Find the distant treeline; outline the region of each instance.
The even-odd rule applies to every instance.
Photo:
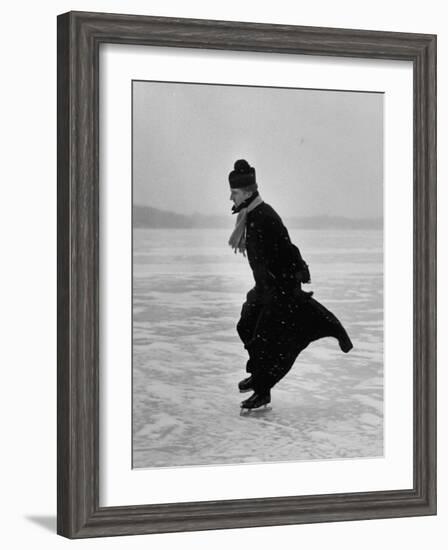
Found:
[[[134,205],[133,210],[133,226],[137,228],[178,228],[182,229],[195,228],[231,228],[235,222],[235,216],[231,216],[230,209],[228,216],[210,215],[197,214],[187,215],[166,211],[147,206],[140,206]],[[383,220],[379,218],[356,219],[334,216],[315,216],[313,217],[286,217],[282,219],[288,228],[319,229],[333,228],[346,229],[382,229],[383,224]]]

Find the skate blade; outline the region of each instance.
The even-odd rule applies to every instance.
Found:
[[[244,416],[264,414],[271,411],[272,410],[272,406],[268,404],[257,408],[252,408],[252,409],[241,407],[240,410],[240,416]]]
[[[255,391],[251,388],[247,388],[249,389],[239,389],[240,394],[241,393],[246,393]]]

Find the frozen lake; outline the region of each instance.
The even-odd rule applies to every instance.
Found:
[[[314,290],[314,297],[334,313],[345,326],[355,347],[347,356],[341,352],[335,339],[326,338],[313,343],[300,355],[291,371],[272,391],[272,409],[240,416],[240,401],[251,394],[239,394],[237,382],[246,376],[245,367],[247,356],[235,329],[246,293],[254,284],[246,257],[234,255],[227,243],[229,231],[222,229],[134,229],[133,301],[133,467],[140,468],[195,465],[332,459],[383,456],[383,261],[382,232],[371,230],[290,230],[290,236],[310,265],[312,284],[303,286],[305,290]]]

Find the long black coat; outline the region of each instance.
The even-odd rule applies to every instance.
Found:
[[[327,309],[312,297],[312,293],[303,292],[297,277],[297,268],[298,250],[291,241],[287,230],[279,216],[270,205],[263,203],[247,214],[246,231],[246,247],[248,260],[253,273],[255,287],[248,292],[246,301],[243,305],[237,330],[249,354],[246,370],[252,374],[254,391],[262,393],[274,386],[289,371],[300,352],[311,342],[323,337],[332,336],[339,340],[347,334],[337,318]]]
[[[290,290],[298,287],[296,278],[297,268],[297,248],[292,244],[287,230],[280,217],[271,206],[263,202],[247,214],[246,231],[246,246],[249,263],[252,270],[257,290],[262,292],[274,286]]]

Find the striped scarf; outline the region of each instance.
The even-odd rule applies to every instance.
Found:
[[[228,244],[231,246],[235,253],[240,252],[245,256],[246,246],[246,222],[247,214],[263,202],[261,198],[258,194],[254,199],[253,195],[238,207],[234,209],[234,213],[238,213],[234,229],[229,239]]]

